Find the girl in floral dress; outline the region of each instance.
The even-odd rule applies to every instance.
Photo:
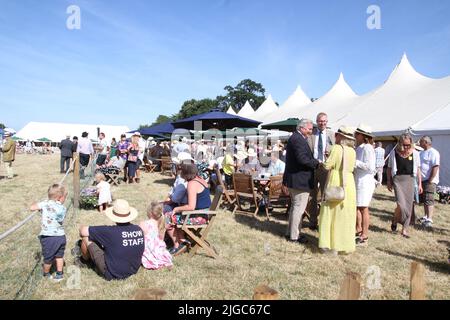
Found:
[[[144,231],[145,245],[145,249],[142,258],[142,265],[147,269],[156,270],[165,267],[171,268],[173,265],[171,255],[167,249],[164,241],[165,227],[165,222],[163,214],[163,205],[157,202],[152,202],[147,209],[147,215],[149,219],[140,223],[140,227]]]

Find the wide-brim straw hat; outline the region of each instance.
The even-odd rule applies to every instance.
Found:
[[[342,126],[338,129],[337,133],[348,139],[355,140],[354,133],[354,131],[350,128],[346,126]]]
[[[131,135],[133,136],[137,136],[141,137],[141,133],[138,131],[135,132]]]
[[[180,152],[177,156],[177,157],[172,158],[172,161],[176,164],[180,164],[184,162],[185,161],[190,161],[194,160],[190,154],[186,152]]]
[[[357,128],[355,131],[355,133],[359,133],[373,138],[375,136],[372,133],[372,128],[369,126],[361,123]]]
[[[138,214],[138,211],[134,208],[129,206],[129,205],[128,201],[121,199],[117,199],[114,203],[113,207],[111,207],[105,210],[105,215],[111,220],[116,223],[128,223],[132,221],[137,218]]]
[[[244,151],[241,150],[239,151],[233,156],[239,160],[243,160],[247,158],[248,156],[248,154]]]
[[[253,148],[249,148],[247,152],[247,155],[250,157],[256,157],[257,155],[257,154]]]

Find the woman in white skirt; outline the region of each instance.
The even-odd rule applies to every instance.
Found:
[[[375,188],[375,181],[374,177],[375,171],[375,164],[376,158],[373,146],[373,136],[371,132],[371,128],[361,123],[355,131],[355,137],[357,146],[356,151],[356,163],[355,176],[357,213],[356,234],[356,245],[367,245],[368,241],[368,235],[370,218],[369,213],[369,207]]]

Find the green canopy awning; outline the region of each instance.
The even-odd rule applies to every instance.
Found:
[[[11,139],[14,141],[27,141],[25,139],[15,136],[14,135]]]
[[[296,128],[300,120],[297,118],[289,118],[289,119],[269,124],[265,125],[262,126],[262,129],[270,129],[268,130],[276,129],[284,131],[293,132]]]
[[[53,142],[51,140],[45,137],[38,139],[35,141],[42,142]]]

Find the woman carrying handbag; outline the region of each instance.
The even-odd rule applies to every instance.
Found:
[[[356,154],[353,148],[355,139],[352,131],[348,128],[342,125],[336,133],[336,143],[331,149],[330,156],[323,164],[324,168],[329,171],[319,217],[319,247],[323,252],[344,253],[350,253],[355,250],[354,229],[356,221],[356,192],[353,172],[355,165]]]

